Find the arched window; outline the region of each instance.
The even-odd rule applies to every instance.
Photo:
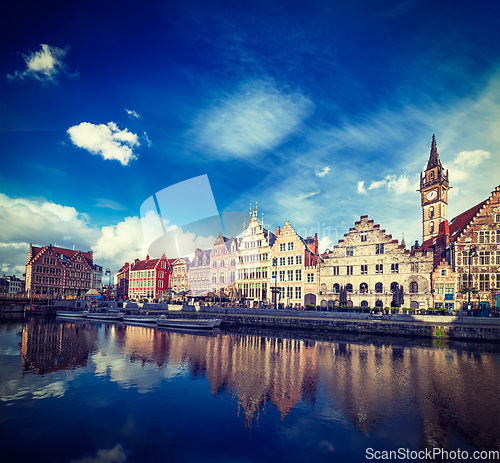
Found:
[[[327,290],[327,286],[324,282],[322,285],[321,283],[321,289],[320,287],[321,292],[326,292]]]
[[[430,233],[434,233],[434,222],[430,222]]]
[[[368,302],[366,300],[362,300],[364,301],[361,301],[361,307],[368,307]]]
[[[375,307],[379,308],[383,307],[383,301],[379,300],[378,299],[375,303]]]
[[[340,293],[340,285],[337,283],[336,282],[333,286],[333,292],[336,294]]]
[[[348,283],[346,286],[346,291],[350,293],[354,292],[353,291],[353,287],[352,284]]]
[[[434,217],[434,208],[432,205],[429,210],[429,217],[432,218]]]
[[[380,282],[379,282],[375,284],[375,292],[378,293],[382,293],[383,291],[383,284]]]
[[[359,289],[360,293],[368,293],[368,287],[367,283],[361,283]]]
[[[418,286],[417,282],[412,281],[410,284],[410,293],[418,293]]]
[[[398,287],[398,283],[396,282],[391,282],[390,289],[391,292],[395,292],[396,291]]]

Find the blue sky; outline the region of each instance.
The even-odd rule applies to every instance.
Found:
[[[0,45],[0,261],[2,273],[23,273],[29,242],[94,251],[96,263],[116,270],[126,261],[144,257],[146,250],[139,219],[141,204],[154,193],[179,182],[207,174],[219,211],[247,211],[256,200],[270,230],[288,220],[303,236],[318,233],[323,248],[333,246],[361,215],[367,214],[397,239],[404,235],[408,244],[421,239],[421,211],[417,180],[429,156],[432,134],[436,134],[438,150],[443,166],[450,169],[449,219],[488,197],[500,180],[499,146],[500,138],[500,14],[497,2],[363,1],[337,2],[220,1],[146,2],[52,2],[48,5],[10,5],[2,25]]]

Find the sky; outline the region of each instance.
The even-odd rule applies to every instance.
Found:
[[[303,237],[318,234],[321,250],[334,246],[362,215],[367,215],[396,239],[404,237],[408,246],[422,239],[419,176],[428,159],[434,133],[441,162],[450,174],[449,219],[487,198],[500,182],[500,5],[492,1],[274,1],[89,1],[84,3],[61,1],[10,4],[2,14],[0,33],[0,272],[10,275],[24,273],[29,245],[54,245],[94,252],[94,262],[115,272],[126,262],[145,258],[148,249],[141,225],[141,205],[167,187],[207,175],[218,212],[247,212],[257,201],[259,217],[271,231],[288,221]],[[165,220],[169,229],[186,225]]]

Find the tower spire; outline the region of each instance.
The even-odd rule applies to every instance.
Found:
[[[429,160],[427,164],[426,170],[439,166],[442,167],[441,162],[440,162],[436,143],[435,136],[433,133],[432,139],[430,155]]]

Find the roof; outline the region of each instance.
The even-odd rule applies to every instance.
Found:
[[[141,260],[137,261],[133,264],[131,269],[132,271],[143,270],[154,269],[157,263],[160,259],[150,259],[141,261]]]
[[[426,171],[434,167],[441,166],[442,166],[438,155],[436,143],[435,139],[435,135],[433,134],[431,146],[430,156],[429,160],[427,164]]]
[[[462,232],[486,203],[487,200],[482,201],[482,202],[460,214],[454,218],[449,222],[449,242],[450,244],[454,242],[460,236]],[[439,235],[436,235],[423,242],[419,249],[423,250],[427,249],[434,245]]]
[[[43,247],[39,247],[31,246],[32,252],[32,256],[28,263],[32,262],[43,250],[51,248],[56,254],[65,256],[69,259],[72,259],[75,255],[79,253],[87,260],[90,265],[93,265],[93,255],[91,251],[85,252],[78,250],[76,251],[63,248],[56,247],[50,245]]]

